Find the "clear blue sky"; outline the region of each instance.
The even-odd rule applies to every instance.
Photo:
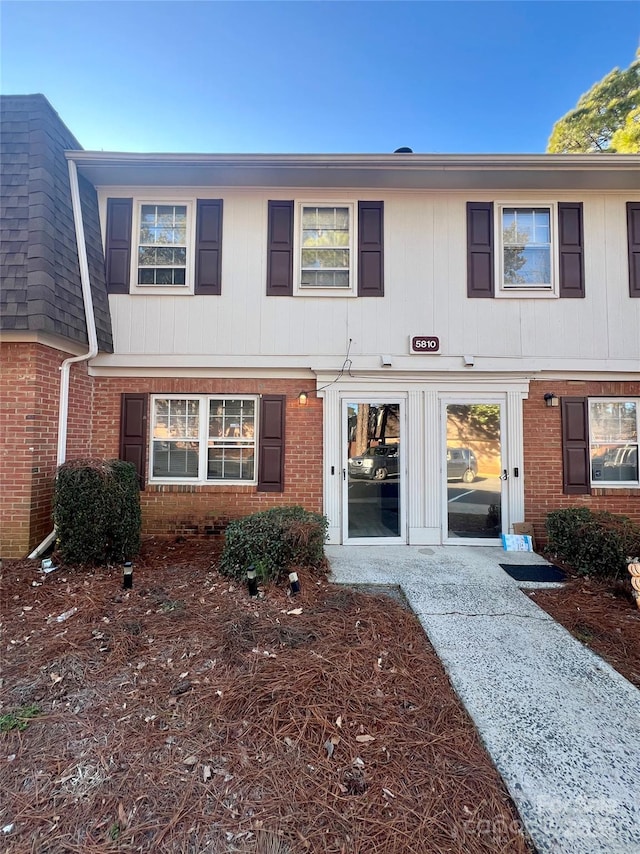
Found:
[[[633,60],[640,32],[640,3],[615,0],[604,2],[505,2],[368,2],[242,2],[133,2],[121,1],[39,2],[4,0],[1,7],[2,93],[44,93],[85,149],[136,151],[255,152],[390,152],[404,144],[419,152],[543,152],[554,121],[574,106],[579,96],[614,67],[626,67]]]

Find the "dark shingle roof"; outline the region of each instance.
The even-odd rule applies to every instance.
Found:
[[[69,182],[68,167],[64,154],[66,149],[80,149],[79,143],[62,122],[45,97],[41,95],[3,96],[0,100],[0,268],[2,276],[0,291],[0,329],[49,332],[79,343],[87,343],[87,335]],[[80,177],[80,190],[99,349],[112,352],[111,326],[104,272],[104,263],[95,189],[88,181]]]

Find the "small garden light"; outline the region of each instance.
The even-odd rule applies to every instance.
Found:
[[[258,584],[256,576],[256,571],[253,566],[249,566],[246,573],[247,577],[248,590],[251,597],[255,597],[258,596]]]
[[[132,589],[133,583],[133,567],[131,561],[126,561],[123,566],[123,589]]]
[[[300,592],[300,583],[296,572],[290,572],[289,575],[290,589],[292,594],[294,595]]]

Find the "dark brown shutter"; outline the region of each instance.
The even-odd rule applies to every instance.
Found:
[[[561,402],[562,429],[563,475],[563,493],[568,494],[581,494],[590,493],[589,437],[588,433],[587,398],[562,397]]]
[[[559,257],[559,296],[565,298],[581,298],[585,297],[583,246],[583,203],[558,203]]]
[[[630,297],[640,298],[640,203],[636,202],[627,202],[627,211],[628,244],[629,254],[629,291]]]
[[[106,245],[105,255],[107,288],[109,293],[129,293],[130,287],[130,277],[132,213],[133,199],[115,198],[108,198],[107,205]]]
[[[145,469],[147,438],[147,416],[148,394],[131,394],[123,393],[121,399],[120,459],[133,463],[138,474],[141,490],[145,485]]]
[[[267,289],[266,294],[272,296],[291,296],[293,292],[293,227],[294,205],[293,201],[268,201]]]
[[[494,298],[494,227],[493,202],[467,202],[467,296],[471,298]]]
[[[196,232],[195,294],[210,295],[219,295],[221,291],[221,260],[222,226],[223,200],[199,199],[197,203]]]
[[[264,395],[261,400],[259,432],[258,491],[280,492],[284,489],[285,417],[286,399],[285,395]]]
[[[380,201],[360,201],[358,205],[358,296],[365,297],[384,297],[384,203]]]

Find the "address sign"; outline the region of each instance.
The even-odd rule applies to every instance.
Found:
[[[419,335],[417,336],[412,336],[410,340],[410,352],[418,354],[429,354],[438,353],[440,348],[440,342],[438,337],[435,336]]]

